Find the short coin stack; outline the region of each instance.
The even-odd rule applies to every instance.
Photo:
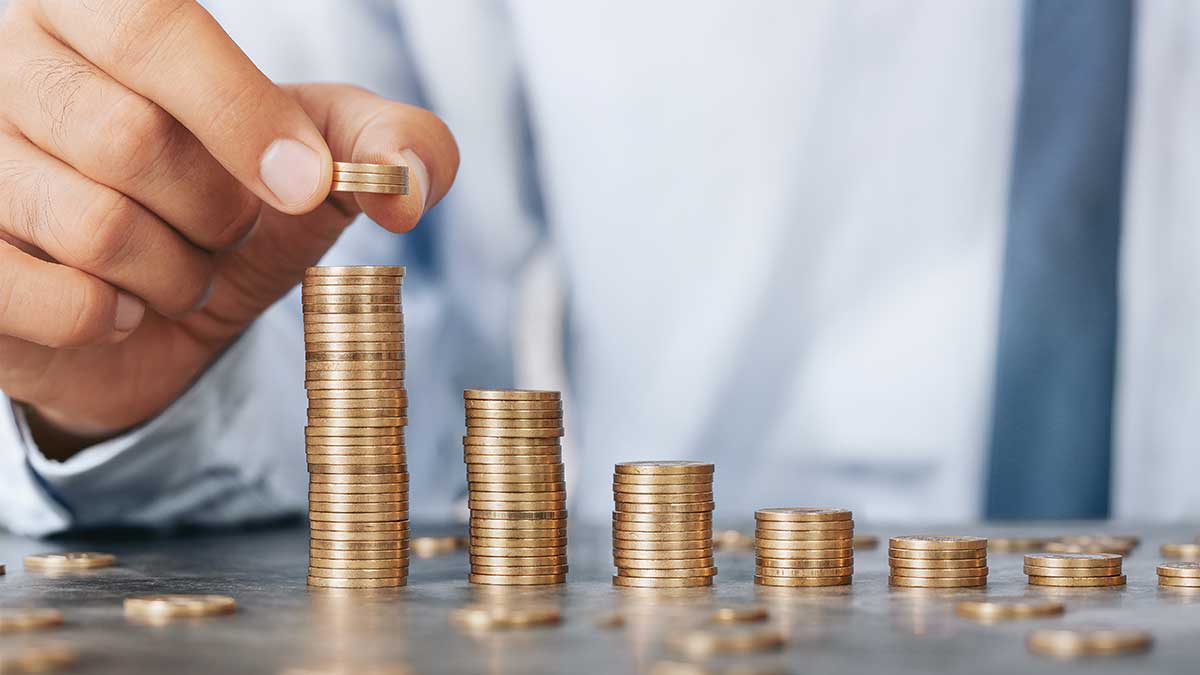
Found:
[[[332,191],[349,192],[361,192],[387,194],[408,194],[408,166],[342,162],[333,162]]]
[[[617,573],[613,578],[614,585],[623,587],[666,588],[710,586],[718,568],[714,566],[712,521],[714,464],[686,461],[647,461],[616,464],[614,477],[613,552]]]
[[[469,548],[471,570],[469,579],[472,583],[504,586],[558,584],[565,582],[568,569],[566,496],[560,439],[564,433],[561,394],[553,391],[497,390],[465,390],[464,399],[467,433],[464,437],[464,458],[467,468],[470,513]]]
[[[1111,553],[1043,553],[1024,555],[1024,571],[1028,576],[1028,584],[1039,586],[1072,587],[1100,587],[1121,586],[1126,584],[1126,578],[1122,571],[1123,556]]]
[[[959,588],[980,587],[986,585],[988,576],[987,557],[987,539],[973,536],[949,536],[911,535],[891,538],[889,547],[890,585],[896,587],[921,588]]]
[[[853,523],[851,511],[844,509],[794,507],[761,509],[755,512],[756,526],[755,538],[756,560],[755,584],[768,586],[809,587],[846,585],[851,583],[853,571]]]
[[[1194,562],[1174,562],[1161,564],[1157,568],[1157,572],[1160,586],[1166,587],[1187,588],[1196,589],[1200,588],[1200,563]]]
[[[404,432],[407,420],[407,397],[404,380],[404,329],[401,300],[404,267],[316,267],[308,269],[302,285],[306,358],[306,388],[308,392],[308,425],[305,431],[310,484],[309,498],[310,548],[309,586],[332,588],[385,588],[405,585],[409,555],[408,488]]]

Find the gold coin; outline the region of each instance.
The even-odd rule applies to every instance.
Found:
[[[475,494],[485,497],[492,494],[543,494],[548,493],[552,494],[561,493],[565,494],[565,481],[548,481],[544,482],[524,483],[482,483],[478,482],[468,483],[468,487],[471,494]]]
[[[470,528],[469,533],[471,537],[501,539],[518,539],[527,538],[531,539],[550,538],[565,538],[567,534],[566,527],[549,529],[532,529],[528,530],[493,528]]]
[[[407,569],[390,567],[384,568],[340,569],[315,567],[310,566],[308,570],[309,578],[353,580],[370,579],[403,579],[407,577]]]
[[[462,626],[475,629],[510,628],[517,627],[559,624],[562,619],[560,611],[556,608],[543,606],[527,606],[517,607],[494,605],[475,605],[454,610],[451,614],[451,619]]]
[[[315,549],[310,547],[310,564],[317,566],[331,566],[329,565],[315,565],[312,560],[364,563],[366,567],[378,567],[393,564],[399,564],[406,563],[410,557],[405,549],[350,551]]]
[[[525,455],[464,455],[464,462],[470,472],[486,472],[494,465],[515,466],[537,466],[562,464],[561,452],[543,454]]]
[[[374,400],[407,403],[407,394],[401,390],[386,388],[373,390],[324,390],[307,393],[309,404],[313,406],[315,401],[319,401],[323,404],[335,405],[340,404],[353,404],[365,400],[369,401]]]
[[[468,499],[468,508],[474,510],[523,512],[528,511],[551,511],[565,508],[565,499],[559,498],[539,501],[521,502],[497,501],[473,499]]]
[[[407,188],[408,184],[406,176],[391,175],[385,174],[362,172],[339,172],[335,171],[333,175],[333,182],[352,183],[363,183],[387,185],[393,185]]]
[[[396,288],[378,294],[358,293],[302,293],[302,307],[318,305],[338,305],[343,304],[359,306],[364,305],[383,305],[388,306],[402,304],[400,289]]]
[[[330,483],[313,481],[310,476],[309,491],[310,499],[317,496],[327,497],[331,500],[346,501],[343,497],[358,496],[356,497],[366,496],[381,500],[407,500],[408,494],[408,482],[360,484]]]
[[[849,538],[828,540],[829,539],[811,540],[784,540],[756,538],[755,545],[757,550],[809,550],[832,549],[843,549],[852,550],[852,542]]]
[[[1116,542],[1102,543],[1082,544],[1068,543],[1060,541],[1051,541],[1045,545],[1044,550],[1048,552],[1063,553],[1105,553],[1126,554],[1132,551],[1133,547],[1123,543]]]
[[[405,520],[396,521],[374,522],[331,522],[313,521],[309,522],[310,533],[314,534],[329,532],[376,533],[408,533],[410,524]]]
[[[856,550],[867,550],[877,548],[879,544],[879,540],[877,536],[873,535],[866,534],[862,535],[855,535],[853,539],[853,545]]]
[[[315,551],[333,551],[358,553],[363,552],[390,552],[396,555],[404,554],[408,549],[409,541],[407,535],[397,538],[373,541],[330,541],[314,539],[310,539],[310,554]],[[320,556],[327,556],[321,552]]]
[[[475,546],[469,544],[468,549],[472,556],[517,558],[530,557],[545,557],[565,554],[565,546],[526,547],[508,546],[491,547],[487,546]]]
[[[674,493],[662,495],[650,494],[615,493],[614,498],[615,508],[620,509],[627,504],[638,505],[643,504],[682,504],[705,503],[714,502],[714,497],[711,491],[706,492],[686,493]]]
[[[316,577],[309,575],[306,580],[309,586],[322,588],[345,589],[372,589],[395,588],[405,586],[407,581],[406,577],[359,579],[339,579]]]
[[[1126,575],[1090,577],[1058,577],[1036,576],[1030,575],[1027,582],[1032,585],[1045,586],[1074,587],[1102,587],[1126,585]]]
[[[116,557],[110,554],[91,552],[70,552],[66,553],[46,553],[26,556],[23,561],[26,569],[42,571],[73,571],[94,569],[112,566],[116,563]]]
[[[853,566],[853,556],[848,557],[824,559],[784,559],[758,558],[756,562],[757,566],[765,568],[798,569],[824,569]]]
[[[563,426],[561,417],[541,418],[487,418],[468,416],[465,421],[468,435],[494,435],[485,430],[515,428],[538,429],[557,429]],[[482,429],[486,431],[476,431]]]
[[[534,519],[530,520],[499,518],[483,518],[473,515],[468,522],[471,529],[499,529],[541,531],[562,529],[566,527],[566,519]]]
[[[707,545],[711,540],[711,530],[704,530],[685,532],[633,532],[614,530],[613,535],[614,544],[623,544],[627,542],[671,542],[692,541],[701,542]]]
[[[1033,552],[1042,551],[1046,545],[1052,541],[1052,539],[1043,537],[994,537],[989,539],[988,548],[993,551],[1000,552]]]
[[[372,569],[383,570],[404,571],[408,569],[409,557],[384,558],[376,557],[369,558],[333,557],[318,557],[310,555],[309,562],[310,568],[336,569],[347,570],[368,570]]]
[[[504,400],[464,399],[464,407],[468,414],[472,414],[472,411],[512,411],[516,412],[531,411],[554,411],[561,412],[563,408],[560,400]]]
[[[624,462],[615,464],[615,473],[623,475],[656,475],[695,474],[710,475],[714,473],[715,466],[710,463],[691,461],[640,461],[636,462]]]
[[[450,553],[467,547],[467,538],[454,536],[443,536],[441,537],[416,537],[411,542],[411,549],[413,553],[422,558],[427,558]]]
[[[390,302],[381,303],[355,302],[323,303],[319,301],[313,302],[302,302],[302,311],[309,317],[317,315],[337,316],[362,315],[370,315],[374,316],[402,314],[403,310],[401,302],[394,300]]]
[[[718,623],[744,623],[766,621],[769,617],[768,610],[763,605],[743,604],[720,606],[711,613],[711,620]]]
[[[763,577],[806,578],[835,577],[849,576],[853,574],[853,566],[834,568],[818,568],[814,569],[786,568],[756,566],[756,575]]]
[[[1102,553],[1066,553],[1062,554],[1048,553],[1028,554],[1023,557],[1025,566],[1068,568],[1092,568],[1097,567],[1104,568],[1115,567],[1119,568],[1124,557],[1118,554]]]
[[[390,463],[364,465],[350,464],[334,464],[324,463],[320,464],[308,463],[307,468],[310,475],[349,475],[360,476],[383,475],[393,475],[400,472],[406,472],[406,462],[388,462]]]
[[[1200,579],[1185,577],[1179,577],[1163,576],[1161,575],[1158,577],[1160,586],[1169,586],[1181,588],[1200,588]]]
[[[521,421],[534,420],[563,420],[563,415],[561,409],[537,409],[533,410],[509,409],[473,409],[467,408],[465,418],[468,423],[472,420],[517,420]]]
[[[1157,568],[1157,574],[1161,576],[1181,578],[1200,578],[1200,563],[1196,562],[1175,562],[1159,564]]]
[[[379,183],[345,182],[333,182],[330,189],[335,192],[351,192],[408,195],[408,189],[407,185],[398,185]]]
[[[492,576],[527,576],[550,575],[565,575],[568,571],[568,565],[534,566],[490,566],[472,565],[471,570],[472,574]]]
[[[505,401],[560,401],[561,393],[557,391],[539,390],[494,390],[468,389],[464,391],[464,400]]]
[[[362,276],[380,279],[402,278],[405,274],[405,267],[401,266],[313,266],[306,269],[304,277],[304,284],[313,283],[321,279]],[[333,167],[335,171],[366,171],[384,173],[399,173],[402,167],[387,165],[365,164],[357,164],[346,162],[334,162]],[[403,166],[404,172],[408,169]],[[381,280],[374,283],[382,283]]]
[[[699,520],[692,522],[641,523],[622,521],[613,521],[613,528],[614,532],[651,533],[655,532],[680,534],[685,532],[700,533],[711,537],[712,531],[711,523],[707,520]]]
[[[1200,560],[1200,544],[1193,544],[1183,543],[1181,544],[1171,543],[1161,545],[1161,553],[1164,557],[1173,558],[1180,558],[1192,560]]]
[[[851,537],[854,524],[853,520],[836,521],[793,522],[785,521],[758,521],[756,525],[756,532],[777,533],[806,532],[836,532]]]
[[[407,532],[384,532],[334,531],[324,531],[310,530],[310,540],[357,542],[380,541],[401,541],[407,539]]]
[[[488,567],[510,567],[526,565],[539,567],[546,566],[567,566],[567,555],[536,556],[517,558],[501,556],[491,556],[469,555],[469,561],[473,566]]]
[[[760,509],[755,512],[755,518],[759,521],[786,522],[808,522],[847,521],[852,519],[852,512],[847,509],[800,507],[788,507],[786,508],[770,508]]]
[[[530,503],[553,501],[561,504],[566,496],[565,491],[546,491],[522,493],[518,492],[482,492],[470,491],[471,501],[498,502],[506,504],[505,509],[523,507]]]
[[[396,510],[404,510],[408,508],[407,494],[377,495],[336,495],[328,493],[309,492],[309,510],[330,513],[349,513],[386,512]]]
[[[624,547],[614,548],[613,559],[632,560],[646,560],[662,562],[677,560],[683,560],[704,558],[712,556],[712,549],[708,547],[699,547],[672,549],[648,549]]]
[[[394,468],[406,467],[406,456],[402,454],[380,454],[374,455],[313,452],[306,452],[307,465],[325,467],[333,466],[356,467],[373,467],[386,466]]]
[[[165,594],[131,597],[125,599],[123,604],[125,615],[130,615],[159,617],[198,617],[232,613],[236,608],[236,602],[232,597],[220,595]]]
[[[1028,565],[1024,565],[1023,572],[1028,575],[1048,577],[1088,577],[1119,576],[1122,572],[1122,566],[1081,568],[1063,567],[1044,567]]]
[[[987,549],[987,538],[968,536],[919,535],[891,537],[889,544],[892,549],[923,550],[970,550]]]
[[[367,163],[343,162],[333,161],[333,172],[360,172],[375,173],[398,176],[408,176],[408,167],[404,165],[398,165]],[[373,275],[383,275],[404,276],[404,268],[391,266],[379,267],[360,266],[358,267],[322,267],[310,268],[310,270],[345,270],[344,274],[351,274],[358,270],[366,270]],[[324,276],[336,276],[338,272],[332,272]],[[313,276],[319,276],[314,271]]]
[[[698,485],[694,483],[670,484],[657,484],[651,485],[619,483],[614,482],[613,487],[614,494],[618,496],[644,496],[649,495],[666,497],[671,495],[703,493],[712,494],[710,485]]]
[[[635,588],[682,588],[708,586],[712,586],[712,577],[690,577],[667,579],[641,578],[612,576],[613,586]]]
[[[711,522],[712,514],[708,512],[686,513],[628,513],[615,510],[612,514],[614,523],[697,523],[702,522],[707,524]]]
[[[1009,598],[992,598],[985,600],[960,601],[955,608],[956,614],[962,617],[984,621],[1007,620],[1032,618],[1062,615],[1065,611],[1065,604],[1055,600],[1033,600],[1019,597]]]
[[[59,671],[71,668],[78,663],[78,653],[72,645],[53,641],[52,643],[27,643],[11,644],[0,647],[0,673],[38,673]]]
[[[757,557],[763,559],[798,559],[810,560],[815,559],[820,560],[852,557],[854,550],[850,547],[829,549],[782,549],[756,548]]]
[[[988,576],[989,568],[985,567],[979,568],[935,569],[901,568],[892,567],[891,572],[892,576],[909,578],[940,579],[984,578]]]
[[[469,583],[487,585],[545,585],[566,583],[566,574],[537,575],[510,575],[506,576],[477,574],[471,573],[468,577]]]
[[[550,428],[523,427],[489,428],[473,427],[468,430],[474,437],[517,438],[529,439],[534,438],[551,438],[562,437],[566,431],[562,426]]]
[[[808,578],[786,577],[768,577],[756,575],[753,579],[757,585],[784,587],[820,587],[848,585],[852,583],[852,576],[848,575],[841,577],[816,577]]]
[[[899,558],[889,558],[889,563],[892,568],[904,568],[938,570],[961,569],[979,569],[986,568],[988,560],[984,557],[979,558],[944,560],[918,560]]]
[[[619,503],[615,506],[619,511],[627,513],[696,513],[700,512],[709,513],[714,509],[715,504],[712,500],[702,502],[655,504],[641,504]]]
[[[26,609],[0,609],[0,634],[7,633],[38,630],[60,626],[63,622],[63,615],[57,610],[51,609],[30,608]]]
[[[324,523],[334,523],[353,524],[357,523],[370,524],[386,522],[408,521],[408,510],[405,508],[388,511],[356,512],[326,512],[310,509],[309,520],[313,522]]]
[[[406,408],[396,407],[391,408],[351,409],[317,409],[309,408],[306,412],[309,423],[315,426],[329,427],[346,426],[356,426],[352,423],[346,422],[336,422],[328,425],[325,420],[353,420],[361,418],[391,418],[407,420]]]
[[[658,559],[654,560],[629,558],[614,556],[614,566],[624,569],[666,569],[670,570],[708,568],[714,566],[714,559],[711,555],[703,558],[667,560]]]
[[[793,531],[786,532],[776,531],[764,531],[760,529],[756,531],[756,541],[784,542],[807,541],[821,541],[834,542],[838,545],[853,546],[853,538],[847,531],[813,531],[809,532]]]
[[[502,452],[505,447],[539,447],[556,446],[561,447],[561,440],[556,437],[534,438],[509,438],[493,436],[475,435],[464,435],[463,442],[465,451],[494,452]]]
[[[1072,657],[1088,655],[1108,655],[1146,651],[1152,647],[1153,640],[1150,634],[1140,630],[1111,628],[1059,628],[1034,630],[1026,640],[1027,648],[1032,652],[1054,657]]]
[[[306,441],[313,441],[337,444],[342,444],[346,438],[358,437],[374,439],[381,442],[387,440],[403,443],[405,439],[405,431],[403,427],[389,428],[363,428],[359,429],[339,427],[327,427],[320,425],[307,425],[304,430]],[[324,439],[331,438],[340,439],[335,443]]]
[[[614,486],[619,485],[646,486],[669,485],[700,485],[711,486],[714,474],[706,473],[682,474],[665,474],[661,475],[645,474],[613,474],[613,480]]]
[[[470,547],[475,548],[507,548],[511,547],[530,548],[563,547],[567,545],[567,537],[511,537],[501,538],[479,537],[472,535],[470,539]]]
[[[468,480],[486,482],[543,482],[547,480],[557,480],[563,473],[564,466],[560,461],[541,464],[524,465],[508,464],[481,464],[467,465]]]
[[[986,549],[933,551],[929,550],[910,550],[889,548],[888,554],[890,559],[899,558],[917,560],[946,560],[973,559],[986,560]]]
[[[487,520],[499,520],[503,519],[516,520],[556,520],[565,521],[568,514],[564,508],[563,510],[548,510],[544,511],[526,510],[472,510],[472,517]]]
[[[370,278],[350,277],[351,282],[339,284],[334,279],[328,283],[314,284],[308,283],[301,286],[302,295],[339,294],[357,292],[372,294],[394,292],[398,293],[402,290],[403,284],[398,278]]]
[[[724,531],[714,532],[713,539],[713,546],[718,548],[732,550],[744,550],[753,548],[754,543],[754,539],[750,536],[735,530],[722,530]]]
[[[914,588],[964,588],[985,586],[987,582],[987,577],[937,578],[926,578],[898,577],[893,575],[888,578],[890,586]]]
[[[748,628],[729,626],[688,631],[668,638],[668,642],[674,650],[700,658],[724,654],[738,654],[779,650],[786,646],[787,640],[785,635],[776,628],[770,627]]]
[[[668,579],[702,577],[712,577],[717,575],[717,568],[715,567],[693,568],[659,569],[625,568],[618,568],[618,575],[627,578],[662,579]]]

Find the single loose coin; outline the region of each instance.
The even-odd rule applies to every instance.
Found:
[[[494,629],[559,624],[562,620],[561,613],[556,607],[541,606],[474,605],[454,610],[451,614],[451,620],[460,625],[474,629]]]
[[[1042,586],[1075,587],[1100,587],[1121,586],[1126,584],[1126,575],[1091,577],[1058,577],[1036,576],[1030,575],[1028,579],[1028,584]]]
[[[11,644],[0,647],[0,673],[37,673],[52,672],[69,669],[78,663],[79,656],[75,647],[67,643],[55,642],[51,643],[23,643]]]
[[[565,583],[567,574],[533,575],[488,575],[471,573],[468,577],[469,583],[489,585],[544,585]]]
[[[63,615],[58,610],[52,609],[28,608],[30,609],[0,609],[0,633],[20,632],[38,630],[56,627],[63,624]]]
[[[956,614],[962,617],[984,621],[1022,619],[1062,615],[1065,611],[1065,604],[1056,600],[1045,599],[1041,600],[1018,597],[1006,598],[993,597],[985,600],[960,601],[955,608]]]
[[[877,548],[879,544],[879,538],[874,535],[865,534],[861,535],[855,535],[853,539],[853,547],[858,550],[867,550]]]
[[[754,580],[757,585],[783,587],[819,587],[848,585],[852,583],[852,574],[839,577],[779,577],[755,575]]]
[[[993,537],[989,539],[988,548],[993,551],[1000,552],[1035,552],[1042,551],[1045,547],[1053,539],[1042,537]]]
[[[893,575],[888,577],[891,586],[915,588],[941,588],[978,587],[986,585],[987,577],[974,577],[939,579],[900,577]]]
[[[894,568],[890,571],[893,576],[912,578],[926,578],[933,579],[944,578],[948,579],[969,578],[986,578],[989,571],[988,567],[976,568],[928,569],[908,568]]]
[[[711,617],[714,622],[721,623],[737,623],[758,622],[767,620],[769,616],[768,610],[763,605],[747,604],[738,604],[734,605],[727,605],[719,607],[712,612]]]
[[[1164,557],[1175,558],[1180,558],[1192,560],[1200,560],[1200,544],[1192,543],[1169,543],[1161,545],[1161,553]]]
[[[1090,577],[1117,576],[1122,573],[1122,566],[1104,567],[1090,567],[1084,568],[1074,567],[1044,567],[1029,565],[1023,566],[1023,572],[1028,575],[1051,577]]]
[[[162,618],[169,617],[198,617],[232,613],[236,608],[236,602],[232,597],[220,595],[167,594],[131,597],[124,600],[124,611],[127,616],[135,616]]]
[[[1157,574],[1160,576],[1182,578],[1200,578],[1200,562],[1174,562],[1157,565]]]
[[[417,537],[411,541],[411,549],[413,553],[422,558],[427,558],[450,553],[466,547],[467,541],[466,537],[448,536],[441,537]]]
[[[463,394],[465,400],[512,401],[557,401],[561,399],[561,393],[557,391],[539,390],[492,390],[466,389]]]
[[[925,535],[906,535],[908,536],[892,537],[889,542],[890,547],[894,549],[923,550],[971,550],[986,549],[987,543],[987,538],[968,536]]]
[[[754,538],[750,536],[735,530],[723,530],[713,534],[713,546],[717,548],[731,550],[743,550],[752,548],[754,544]]]
[[[841,521],[852,519],[852,511],[846,509],[803,507],[788,507],[784,508],[768,508],[755,510],[755,519],[761,521],[806,522]]]
[[[722,654],[741,654],[782,649],[787,644],[786,636],[776,628],[771,627],[749,628],[730,626],[689,631],[669,638],[668,642],[675,650],[696,657],[707,657]]]
[[[1026,640],[1027,647],[1032,652],[1055,657],[1071,657],[1091,655],[1111,655],[1146,651],[1151,648],[1153,641],[1151,634],[1141,630],[1113,628],[1060,628],[1034,630]]]
[[[939,570],[958,569],[975,569],[986,568],[987,564],[986,558],[959,559],[945,560],[919,560],[900,558],[889,558],[889,563],[892,568],[933,569]]]
[[[615,473],[619,474],[640,475],[708,474],[713,474],[715,466],[710,463],[691,461],[639,461],[637,462],[624,462],[615,464]]]
[[[321,588],[344,589],[372,589],[395,588],[404,586],[407,581],[406,577],[357,579],[339,579],[318,577],[310,575],[306,579],[309,586]]]
[[[712,577],[707,576],[699,577],[667,578],[641,578],[619,576],[612,576],[613,586],[635,588],[682,588],[706,586],[712,586]]]
[[[1024,564],[1028,566],[1074,568],[1109,567],[1120,567],[1124,557],[1118,554],[1104,553],[1039,553],[1024,555]]]
[[[67,553],[46,553],[26,556],[23,563],[27,569],[42,571],[69,571],[93,569],[107,567],[114,565],[116,561],[115,555],[92,552],[69,552]]]

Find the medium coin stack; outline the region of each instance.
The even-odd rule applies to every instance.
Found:
[[[567,520],[566,497],[560,438],[564,432],[560,392],[516,390],[465,390],[464,397],[467,433],[464,437],[464,460],[467,466],[470,518],[469,541],[470,583],[507,586],[557,584],[565,582],[567,573]]]
[[[1028,584],[1040,586],[1071,587],[1105,587],[1126,585],[1126,578],[1122,572],[1123,556],[1111,553],[1044,553],[1024,555],[1024,571],[1028,576]]]
[[[1194,562],[1174,562],[1161,564],[1157,568],[1157,572],[1160,586],[1195,589],[1200,588],[1200,563]]]
[[[302,287],[306,360],[306,385],[309,406],[306,447],[309,475],[310,564],[308,582],[311,586],[330,588],[389,588],[406,584],[409,554],[408,489],[404,431],[406,426],[407,397],[404,380],[404,330],[401,300],[404,267],[358,267],[311,267],[306,273]]]
[[[986,586],[988,573],[987,560],[987,538],[963,536],[911,535],[891,538],[889,547],[890,585],[896,587],[923,588],[958,588]]]
[[[668,588],[711,586],[718,569],[714,566],[712,521],[714,464],[688,461],[648,461],[618,463],[614,473],[613,554],[617,573],[613,578],[614,585],[623,587]]]
[[[807,587],[846,585],[852,583],[854,543],[852,512],[845,509],[792,507],[759,509],[755,513],[756,584],[768,586]]]
[[[390,194],[408,194],[408,166],[342,162],[333,162],[332,191],[344,192],[360,192]]]

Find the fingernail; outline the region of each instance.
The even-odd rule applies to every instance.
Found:
[[[263,154],[260,161],[260,178],[284,206],[297,207],[306,203],[320,188],[319,184],[323,174],[323,169],[321,155],[302,143],[289,139],[279,139],[272,143]]]
[[[135,329],[140,323],[144,315],[145,309],[144,304],[136,298],[124,292],[118,292],[114,324],[115,332],[126,333]]]
[[[414,186],[422,198],[422,212],[427,208],[429,197],[429,182],[428,173],[424,163],[417,154],[409,148],[399,153],[408,167],[410,191],[412,195]]]

